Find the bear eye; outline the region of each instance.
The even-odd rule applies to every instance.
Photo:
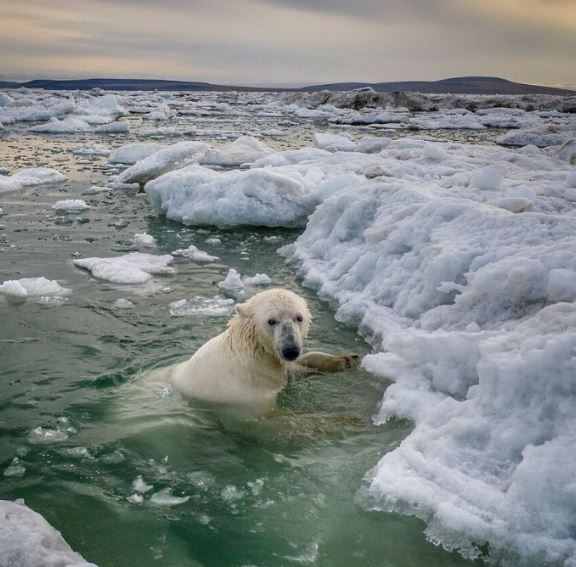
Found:
[[[268,323],[270,326],[273,326],[278,322],[274,319],[270,319],[269,318]]]
[[[296,317],[296,321],[298,322],[302,322],[303,320],[303,319],[302,315],[297,315]]]

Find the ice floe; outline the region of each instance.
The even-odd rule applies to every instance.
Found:
[[[202,263],[212,262],[218,260],[218,257],[211,255],[206,252],[199,249],[195,245],[191,245],[185,249],[178,249],[170,253],[174,256],[185,258],[191,260],[195,262]]]
[[[66,200],[61,200],[54,203],[51,208],[57,211],[64,212],[76,212],[88,209],[91,207],[83,200],[79,199],[68,199]]]
[[[74,264],[79,267],[84,268],[90,271],[94,277],[115,283],[126,284],[139,284],[144,283],[152,279],[153,275],[164,275],[176,273],[170,265],[173,261],[172,255],[154,255],[137,252],[133,252],[122,256],[107,258],[100,258],[96,257],[72,260]]]
[[[114,150],[110,155],[109,159],[110,163],[118,163],[132,165],[141,160],[146,158],[155,153],[167,147],[163,144],[151,142],[138,142],[134,143],[128,144]]]
[[[197,161],[207,150],[208,146],[201,142],[181,142],[160,150],[137,162],[125,170],[115,178],[114,183],[118,184],[125,183],[138,183],[143,184],[162,175],[171,170],[183,167],[189,163]]]
[[[36,167],[22,170],[15,174],[10,176],[4,175],[0,175],[0,193],[4,192],[20,190],[21,189],[40,185],[60,183],[65,181],[66,177],[55,169],[43,167]]]
[[[241,136],[233,142],[222,147],[209,149],[200,159],[200,164],[210,165],[233,166],[239,166],[246,163],[250,163],[269,154],[274,153],[272,149],[262,142],[250,136]]]
[[[94,563],[89,563],[79,554],[73,551],[63,538],[60,532],[50,525],[42,516],[26,506],[22,500],[15,502],[0,500],[0,555],[3,564],[9,566],[28,567],[37,566],[96,567]]]
[[[24,298],[35,296],[44,296],[65,295],[70,291],[63,287],[55,280],[50,280],[44,277],[37,277],[35,278],[24,278],[17,280],[7,280],[0,284],[0,293],[12,296]]]

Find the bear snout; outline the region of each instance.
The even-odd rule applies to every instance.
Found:
[[[294,345],[295,346],[291,346],[283,347],[281,352],[284,359],[288,361],[293,361],[297,359],[300,355],[300,349],[298,346]]]

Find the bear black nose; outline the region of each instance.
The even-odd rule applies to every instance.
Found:
[[[289,346],[291,347],[286,347],[282,349],[282,354],[284,358],[288,361],[293,361],[297,359],[299,357],[300,353],[300,349],[296,346]]]

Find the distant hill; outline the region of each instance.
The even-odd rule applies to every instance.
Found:
[[[414,81],[371,83],[340,83],[310,86],[303,89],[307,91],[330,90],[336,91],[341,90],[347,90],[370,87],[376,91],[384,92],[403,91],[437,94],[449,93],[456,94],[509,94],[514,95],[531,94],[576,95],[576,91],[543,86],[518,83],[495,77],[458,77],[435,81]]]
[[[254,87],[223,85],[200,82],[142,79],[92,79],[70,80],[34,80],[22,83],[6,82],[0,81],[0,88],[14,88],[21,87],[60,90],[86,90],[97,88],[108,90],[216,91],[278,92],[297,91],[313,92],[321,90],[340,91],[364,88],[371,88],[376,91],[383,92],[403,91],[428,93],[479,94],[513,94],[517,95],[528,94],[576,95],[576,91],[551,87],[518,83],[495,77],[472,77],[451,78],[437,81],[412,81],[371,83],[351,82],[314,85],[298,88]]]

